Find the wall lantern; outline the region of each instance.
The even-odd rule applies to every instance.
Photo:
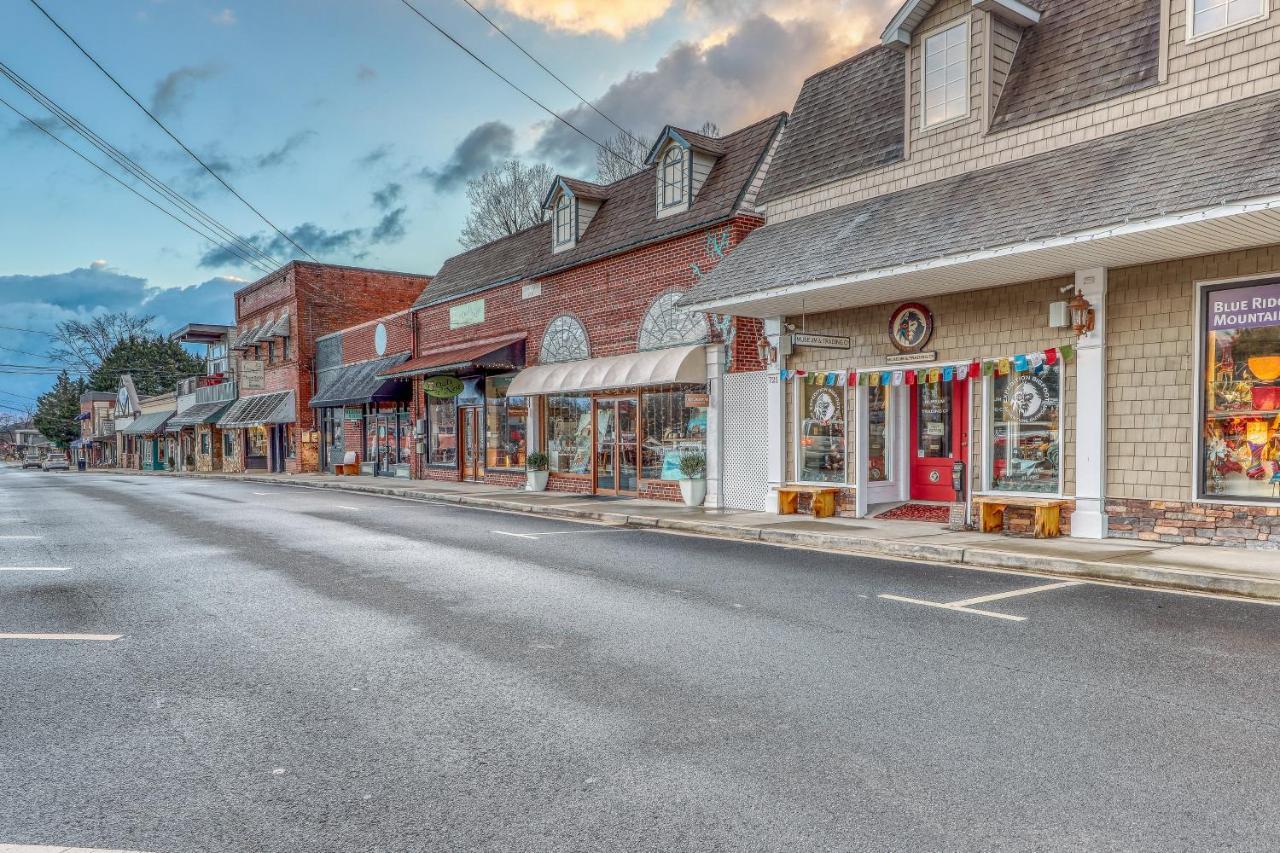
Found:
[[[763,335],[757,340],[757,352],[760,362],[767,366],[776,362],[778,358],[778,352],[776,347],[768,340],[767,336]]]
[[[1072,328],[1077,337],[1091,333],[1094,329],[1095,321],[1095,311],[1092,305],[1078,289],[1068,304],[1072,322]]]

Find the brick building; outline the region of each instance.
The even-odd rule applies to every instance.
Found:
[[[316,384],[316,341],[320,337],[409,306],[431,279],[427,276],[295,261],[236,292],[236,338],[232,345],[239,397],[215,424],[222,431],[222,469],[228,471],[263,470],[298,472],[316,472],[320,465],[319,431],[310,403]]]
[[[87,467],[110,467],[115,463],[114,413],[116,394],[111,392],[90,391],[81,395],[79,420],[80,426],[80,438],[71,443],[72,463],[83,460]]]
[[[525,486],[527,453],[545,451],[550,458],[550,489],[678,499],[678,461],[687,452],[705,453],[712,463],[719,449],[713,403],[725,372],[759,369],[758,323],[676,309],[673,302],[735,247],[761,220],[754,213],[755,199],[785,119],[779,114],[717,140],[668,126],[659,137],[644,169],[607,187],[558,177],[546,195],[547,222],[449,259],[415,304],[416,357],[383,373],[384,377],[413,377],[412,416],[422,424],[422,454],[414,457],[414,476],[447,480],[478,480],[514,487]]]
[[[767,222],[682,300],[686,308],[758,317],[781,353],[769,401],[768,470],[758,491],[791,483],[838,487],[845,513],[865,516],[907,502],[922,512],[957,501],[950,474],[961,470],[962,501],[1010,497],[1065,501],[1071,535],[1276,548],[1280,541],[1280,185],[1269,143],[1280,129],[1280,17],[1265,0],[1193,5],[1192,0],[1047,0],[1029,5],[1006,0],[910,0],[888,22],[882,44],[806,80],[761,196]]]

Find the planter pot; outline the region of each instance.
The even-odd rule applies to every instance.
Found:
[[[549,471],[526,471],[527,479],[526,491],[539,492],[546,490],[549,477]]]
[[[681,492],[685,505],[691,507],[701,506],[705,500],[707,488],[707,481],[703,478],[697,479],[683,479],[679,481]]]

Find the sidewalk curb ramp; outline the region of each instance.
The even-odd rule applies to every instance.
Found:
[[[309,482],[248,474],[211,474],[188,472],[161,472],[91,469],[92,473],[180,477],[196,479],[225,480],[376,495],[507,511],[545,517],[587,520],[639,528],[656,528],[711,537],[869,556],[875,556],[1113,582],[1129,585],[1223,595],[1280,602],[1280,577],[1275,579],[1156,565],[1086,560],[1027,554],[983,548],[741,526],[704,520],[674,519],[603,510],[538,505],[520,501],[515,491],[509,499],[357,483]]]

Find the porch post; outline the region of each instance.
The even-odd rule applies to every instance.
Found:
[[[851,420],[854,426],[855,453],[852,461],[854,474],[853,481],[855,488],[855,516],[861,519],[867,515],[868,498],[867,491],[869,479],[869,388],[853,385],[853,393],[848,396],[853,408]]]
[[[770,342],[780,347],[777,365],[769,368],[767,391],[767,441],[766,445],[767,475],[765,506],[767,512],[778,513],[778,494],[774,488],[786,483],[785,412],[786,384],[780,380],[779,371],[786,366],[786,356],[782,354],[781,337],[783,326],[783,317],[765,318],[764,332]]]
[[[704,506],[708,508],[718,508],[723,505],[722,484],[722,434],[721,416],[724,403],[723,382],[725,347],[721,343],[705,347],[707,381],[709,400],[707,415],[706,454],[706,471],[707,487]]]
[[[1106,357],[1105,336],[1107,281],[1107,269],[1095,268],[1075,272],[1076,287],[1093,306],[1095,313],[1095,327],[1093,332],[1079,337],[1076,347],[1075,509],[1071,516],[1071,537],[1098,539],[1107,537],[1107,517],[1105,508],[1107,421]]]

